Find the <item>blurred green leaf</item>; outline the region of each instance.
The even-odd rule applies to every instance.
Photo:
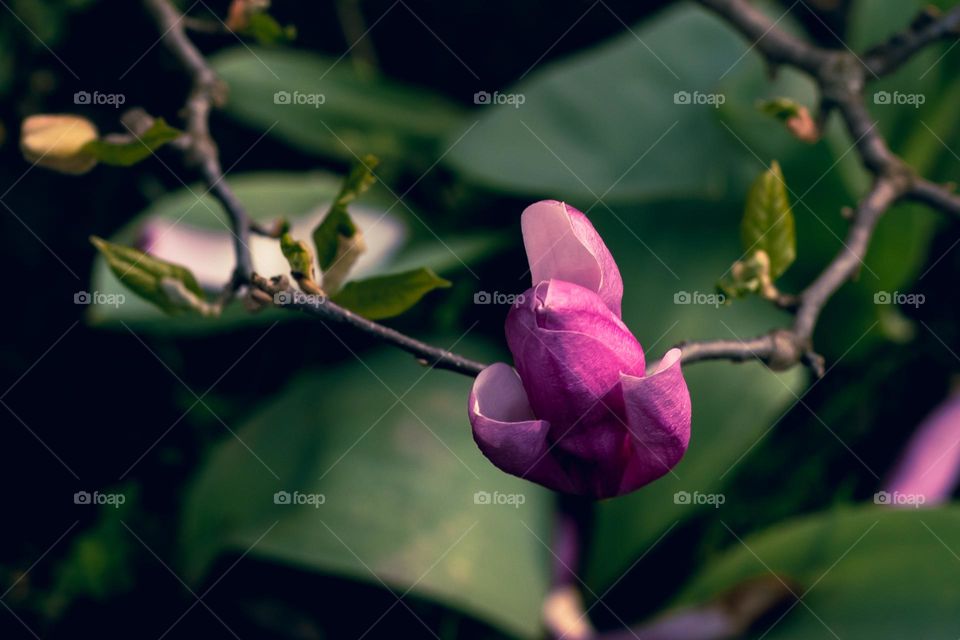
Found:
[[[333,301],[340,305],[365,317],[375,320],[387,318],[401,314],[416,304],[423,296],[437,288],[447,288],[452,285],[449,281],[439,277],[429,269],[422,268],[395,274],[348,282],[339,293],[333,296]]]
[[[126,287],[138,295],[171,315],[193,309],[181,296],[174,294],[171,285],[179,284],[185,289],[185,294],[195,296],[201,303],[204,299],[204,295],[194,275],[185,267],[155,258],[137,249],[112,243],[93,235],[91,241],[105,259],[111,271]]]
[[[155,150],[167,143],[181,136],[183,132],[168,125],[163,118],[157,118],[147,131],[140,136],[128,135],[121,135],[122,141],[113,140],[109,137],[94,140],[84,145],[84,150],[96,157],[98,161],[105,164],[126,167],[134,165],[151,156]]]
[[[724,207],[705,207],[701,202],[673,203],[670,216],[657,215],[656,204],[625,209],[616,215],[595,209],[589,216],[616,259],[624,279],[623,319],[643,345],[650,367],[660,355],[682,340],[749,337],[790,322],[789,315],[756,298],[737,305],[723,305],[712,289],[716,278],[729,264],[729,255],[738,250],[739,240],[735,234],[717,235],[717,225],[734,227],[741,212],[740,202]],[[692,401],[692,433],[688,451],[674,471],[634,493],[599,504],[597,527],[585,579],[600,594],[673,526],[694,515],[718,511],[707,505],[684,504],[674,501],[676,491],[717,493],[748,458],[748,454],[801,391],[807,375],[800,369],[777,375],[758,363],[731,364],[724,361],[683,366]]]
[[[407,166],[417,158],[426,156],[432,162],[443,138],[461,123],[461,111],[449,102],[423,88],[417,88],[382,79],[362,79],[348,62],[301,51],[238,47],[214,55],[210,62],[230,88],[230,98],[225,111],[239,120],[277,137],[293,147],[312,153],[354,161],[364,150],[385,159],[405,160]]]
[[[955,543],[960,537],[960,509],[955,506],[922,510],[870,507],[846,508],[789,521],[750,537],[734,532],[742,541],[730,536],[730,549],[709,565],[683,592],[678,602],[691,604],[716,595],[747,578],[775,573],[798,582],[804,605],[795,607],[763,637],[781,640],[843,637],[899,640],[903,638],[945,638],[954,636],[957,628],[956,603],[960,597],[960,568]],[[757,636],[767,629],[757,628]]]
[[[226,282],[234,263],[229,222],[219,203],[198,184],[162,196],[110,239],[114,243],[142,246],[151,234],[175,245],[185,240],[176,234],[186,229],[220,239],[216,249],[183,247],[181,251],[189,255],[189,266],[201,282],[212,281],[215,288]],[[308,235],[327,206],[336,196],[341,184],[340,177],[319,173],[256,173],[231,175],[230,180],[234,191],[254,218],[268,226],[282,216],[307,227],[300,232]],[[206,332],[279,320],[296,321],[300,315],[278,310],[267,310],[256,315],[246,312],[241,305],[230,305],[220,318],[203,319],[190,316],[168,317],[146,302],[128,295],[121,306],[91,305],[87,312],[88,321],[96,325],[121,328],[120,320],[139,330],[168,333],[191,332]],[[372,206],[356,207],[354,214],[358,223],[371,227],[366,239],[367,251],[355,268],[357,277],[376,275],[395,270],[389,260],[399,248],[405,235],[404,225],[392,214],[384,214],[386,198],[378,200],[371,193]],[[256,268],[272,275],[286,272],[286,264],[275,239],[252,237],[251,242]],[[124,293],[125,289],[102,258],[96,258],[89,290],[107,294]],[[265,265],[264,247],[276,253],[276,259]],[[159,224],[163,225],[147,234],[147,229]],[[412,246],[408,252],[417,255]]]
[[[348,239],[353,237],[357,229],[348,212],[348,205],[368,190],[377,181],[373,171],[379,162],[375,156],[367,155],[354,165],[344,182],[327,215],[314,231],[312,236],[320,269],[325,272],[336,259],[341,236]]]
[[[735,95],[718,93],[719,80],[738,65],[748,45],[730,28],[698,6],[670,7],[643,25],[597,47],[541,67],[519,83],[501,92],[505,97],[522,96],[523,100],[497,102],[491,94],[477,96],[479,124],[465,132],[444,160],[468,178],[492,188],[508,192],[585,200],[584,209],[600,197],[605,201],[635,201],[666,197],[715,195],[749,158],[743,146],[719,123],[720,106],[737,99]],[[459,139],[460,131],[449,138],[451,144]]]
[[[769,169],[765,171],[755,180],[748,194],[743,218],[741,222],[741,239],[744,250],[748,255],[763,250],[769,258],[771,279],[776,279],[792,264],[796,257],[796,237],[794,217],[789,203],[786,184],[779,164],[773,160]]]
[[[391,270],[404,271],[418,268],[425,266],[439,273],[446,273],[464,268],[507,248],[512,241],[501,232],[476,230],[465,234],[445,235],[442,241],[422,242],[409,245],[400,251],[395,262],[391,262]]]
[[[124,525],[124,521],[130,521],[138,497],[134,485],[126,485],[121,492],[124,497],[123,504],[101,507],[96,522],[90,527],[75,536],[65,557],[57,566],[52,587],[45,595],[45,612],[55,619],[68,609],[71,603],[80,598],[87,598],[103,601],[129,591],[135,586],[134,563],[138,544]]]
[[[419,369],[408,355],[393,351],[363,356],[365,362],[299,378],[237,430],[238,439],[228,438],[216,448],[194,482],[187,498],[182,538],[187,578],[198,582],[221,552],[246,552],[302,568],[388,586],[462,610],[520,637],[539,637],[540,607],[548,584],[549,554],[539,540],[549,541],[551,496],[546,490],[498,471],[480,454],[472,439],[464,403],[473,380],[441,371]],[[523,496],[524,505],[478,504],[476,493]],[[323,494],[323,505],[297,504],[296,491],[301,495]],[[478,345],[460,343],[457,350],[475,354]],[[289,504],[275,504],[277,491],[289,494]]]
[[[771,426],[782,414],[801,386],[802,372],[796,371],[778,375],[755,363],[737,367],[725,362],[699,364],[683,368],[693,406],[693,429],[690,446],[684,458],[674,472],[630,495],[603,503],[599,510],[595,552],[591,555],[590,582],[598,588],[609,586],[663,535],[678,523],[706,510],[718,511],[710,505],[685,503],[677,499],[678,492],[707,494],[719,493],[754,445],[764,437]]]

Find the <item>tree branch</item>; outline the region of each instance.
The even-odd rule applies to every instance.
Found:
[[[701,4],[719,15],[746,36],[770,64],[786,63],[807,72],[818,85],[821,95],[822,121],[832,109],[839,113],[864,165],[874,176],[873,186],[856,207],[843,248],[824,270],[798,297],[794,326],[744,340],[719,340],[687,342],[680,345],[683,363],[722,359],[740,362],[757,358],[776,370],[783,370],[804,362],[818,375],[823,374],[823,359],[813,351],[813,336],[820,313],[834,293],[858,272],[879,219],[896,202],[907,197],[953,215],[960,215],[960,198],[949,189],[921,178],[900,158],[891,151],[865,105],[864,92],[869,78],[891,72],[927,44],[960,33],[960,7],[940,16],[928,11],[922,14],[907,31],[896,35],[887,43],[871,50],[862,60],[851,52],[823,49],[790,35],[745,0],[699,0]]]
[[[931,207],[960,217],[960,196],[954,193],[955,185],[951,184],[945,185],[940,185],[921,178],[916,178],[913,182],[910,191],[906,194],[909,199],[926,204]]]
[[[212,108],[225,102],[226,89],[204,57],[187,35],[183,15],[167,0],[144,0],[146,6],[156,22],[162,34],[162,40],[192,78],[193,86],[184,108],[188,135],[180,145],[188,164],[199,170],[210,189],[223,206],[230,220],[234,242],[236,264],[232,281],[227,290],[231,293],[248,282],[254,271],[249,247],[251,218],[224,179],[217,147],[209,132],[209,115]]]
[[[327,299],[316,296],[307,296],[297,290],[290,288],[273,294],[286,296],[291,302],[283,304],[281,308],[287,308],[304,312],[321,320],[348,326],[395,346],[413,355],[423,365],[455,372],[470,376],[477,376],[487,365],[417,340],[393,329],[372,321],[335,304]]]
[[[249,244],[251,232],[270,234],[256,225],[226,180],[219,160],[217,147],[209,131],[209,116],[212,109],[225,101],[226,89],[204,57],[187,35],[185,17],[167,0],[144,0],[145,5],[157,24],[163,41],[192,79],[193,86],[184,108],[188,135],[177,142],[187,164],[199,171],[209,188],[227,212],[233,233],[236,265],[233,275],[225,290],[224,304],[242,287],[260,284],[262,288],[267,281],[254,272]],[[288,293],[295,302],[281,307],[305,312],[321,319],[348,326],[412,354],[423,364],[472,376],[478,375],[486,365],[419,341],[395,330],[362,317],[326,299],[305,301],[298,296],[299,292],[289,288]]]
[[[745,36],[763,55],[767,62],[774,65],[784,63],[793,65],[812,74],[816,73],[829,56],[829,52],[818,48],[782,30],[765,15],[746,0],[700,0],[701,4],[714,12]]]

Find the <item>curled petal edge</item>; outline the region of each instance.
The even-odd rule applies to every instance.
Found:
[[[483,454],[501,470],[559,491],[572,491],[561,467],[551,455],[548,439],[550,423],[535,418],[518,374],[513,368],[504,363],[495,363],[482,371],[475,381],[468,400],[468,412],[475,441]]]
[[[625,470],[621,486],[621,493],[629,492],[666,474],[678,463],[685,453],[689,443],[692,413],[689,392],[681,370],[681,351],[673,348],[664,356],[651,375],[638,377],[622,373],[620,382],[625,406],[626,424],[636,451]]]

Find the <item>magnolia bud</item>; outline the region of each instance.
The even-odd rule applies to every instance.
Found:
[[[98,138],[98,131],[93,123],[82,117],[71,115],[52,115],[42,114],[28,117],[23,121],[21,131],[21,150],[26,160],[36,165],[64,173],[78,175],[88,172],[98,163],[92,152],[84,150],[84,146]]]
[[[359,258],[366,250],[366,244],[361,231],[357,228],[351,236],[339,235],[336,254],[333,262],[323,273],[323,288],[331,295],[339,291]]]

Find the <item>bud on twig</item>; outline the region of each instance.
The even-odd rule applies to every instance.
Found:
[[[80,175],[90,171],[97,163],[96,157],[85,148],[89,143],[98,139],[98,131],[94,124],[85,118],[68,114],[56,115],[43,114],[28,117],[22,122],[20,147],[25,159],[33,164],[67,174]]]

